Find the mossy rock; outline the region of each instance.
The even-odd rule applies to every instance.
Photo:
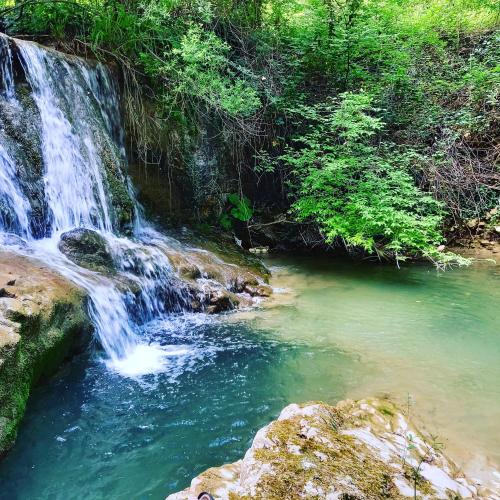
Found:
[[[110,144],[102,134],[97,134],[95,139],[99,149],[100,155],[104,169],[105,178],[107,183],[107,190],[112,207],[113,219],[114,226],[121,232],[125,234],[131,234],[135,216],[135,202],[128,187],[128,180],[123,171],[124,167],[114,144]]]
[[[119,230],[125,234],[129,234],[132,232],[132,228],[135,215],[135,205],[127,188],[125,179],[115,173],[108,171],[107,172],[107,178],[110,196],[114,214],[115,224]]]
[[[438,499],[488,498],[486,491],[478,491],[477,485],[460,472],[457,466],[442,454],[437,446],[412,426],[401,410],[387,400],[368,399],[356,402],[344,401],[333,407],[321,402],[308,403],[303,405],[291,404],[283,410],[278,419],[259,431],[244,458],[232,464],[210,469],[196,477],[186,490],[170,495],[166,500],[192,500],[203,491],[210,492],[215,499],[246,500],[321,499],[366,500],[415,498]]]
[[[41,262],[5,252],[0,251],[0,285],[6,291],[0,299],[0,457],[13,445],[32,388],[38,381],[53,374],[64,360],[87,345],[92,329],[92,325],[87,313],[86,294],[53,271],[48,270]]]
[[[113,259],[105,239],[98,232],[85,228],[78,228],[62,234],[58,246],[59,250],[69,258],[73,262],[83,267],[93,270],[104,270],[109,272],[113,272]]]

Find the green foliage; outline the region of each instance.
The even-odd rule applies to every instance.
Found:
[[[383,251],[400,258],[406,254],[424,255],[434,249],[443,240],[438,228],[443,218],[440,204],[419,189],[409,172],[416,153],[412,151],[400,152],[394,147],[377,148],[372,142],[373,137],[384,127],[381,120],[373,114],[372,98],[366,94],[344,93],[339,99],[301,110],[313,122],[307,132],[295,139],[298,147],[291,148],[280,159],[292,167],[296,180],[296,201],[293,206],[297,218],[302,221],[311,221],[318,224],[328,243],[340,238],[346,245],[363,248],[367,252]]]
[[[247,222],[253,217],[253,210],[250,203],[250,201],[246,196],[241,197],[235,193],[227,195],[227,200],[230,205],[229,212],[223,212],[219,218],[219,223],[223,229],[230,230],[233,226],[233,222],[236,220],[243,222]]]
[[[236,194],[229,194],[228,197],[228,202],[234,205],[230,212],[233,217],[241,221],[246,222],[250,220],[253,215],[253,211],[250,205],[250,201],[246,196],[240,197]]]
[[[5,15],[10,31],[52,36],[59,39],[73,37],[90,46],[100,57],[112,55],[122,64],[133,70],[148,76],[163,107],[160,114],[169,114],[192,112],[202,108],[228,118],[249,117],[259,108],[261,102],[253,83],[253,74],[231,62],[231,46],[207,25],[213,20],[213,4],[210,0],[185,1],[177,0],[129,1],[109,0],[89,0],[33,2],[25,0],[12,3],[24,6],[20,17]]]
[[[297,219],[318,225],[326,241],[343,240],[348,246],[392,255],[419,254],[443,262],[454,257],[433,250],[443,240],[442,228],[459,227],[470,217],[481,217],[498,204],[498,152],[500,68],[499,8],[496,0],[165,0],[5,0],[0,19],[6,32],[75,41],[77,49],[92,50],[99,58],[114,59],[124,69],[126,86],[133,81],[137,92],[147,94],[146,115],[130,113],[138,131],[147,130],[146,123],[170,128],[178,138],[189,136],[200,125],[209,123],[225,148],[228,175],[238,184],[238,192],[258,193],[262,207],[283,213],[291,210]],[[253,214],[248,201],[235,196],[228,211],[221,216],[220,224],[229,230],[236,221],[248,221]],[[253,186],[249,178],[251,168],[256,175]]]
[[[233,224],[232,221],[231,217],[227,213],[223,213],[219,218],[219,223],[222,228],[227,231],[231,229]]]
[[[260,100],[255,90],[231,68],[228,56],[230,49],[229,45],[223,41],[212,32],[205,32],[200,25],[192,25],[180,39],[179,46],[173,48],[163,62],[154,59],[144,54],[142,58],[147,72],[153,76],[161,76],[165,81],[170,83],[170,94],[174,99],[178,96],[188,97],[194,100],[202,100],[206,105],[231,116],[250,116],[260,105]]]

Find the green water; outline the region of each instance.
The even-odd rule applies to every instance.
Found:
[[[287,403],[319,399],[334,402],[342,398],[387,394],[404,404],[411,394],[411,412],[445,443],[449,454],[476,474],[500,461],[500,331],[498,324],[500,289],[500,269],[492,264],[440,273],[427,266],[397,268],[341,260],[295,259],[269,259],[279,293],[256,310],[214,318],[192,315],[181,316],[146,326],[142,334],[171,347],[171,363],[165,373],[138,380],[126,379],[110,372],[93,352],[76,358],[57,377],[35,391],[15,448],[0,465],[0,498],[13,499],[159,499],[188,485],[192,477],[206,468],[241,458],[257,429],[273,419]]]
[[[449,453],[470,470],[478,474],[485,456],[498,465],[500,460],[500,267],[485,262],[468,268],[439,272],[427,266],[409,266],[399,270],[389,266],[310,259],[269,261],[274,270],[273,285],[286,289],[268,304],[264,313],[247,313],[247,319],[256,327],[272,331],[283,341],[318,347],[341,349],[348,357],[359,360],[356,382],[346,388],[345,396],[355,398],[371,395],[389,395],[405,406],[410,396],[412,413],[446,444]],[[316,370],[335,384],[334,372],[327,362],[316,365]]]

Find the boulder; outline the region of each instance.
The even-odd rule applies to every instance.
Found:
[[[265,281],[267,277],[254,269],[224,261],[211,252],[192,248],[179,248],[163,246],[162,250],[172,266],[179,279],[187,285],[193,297],[196,297],[196,310],[204,310],[209,313],[217,313],[237,308],[251,306],[252,301],[250,297],[269,297],[272,293],[272,289]]]
[[[244,291],[253,297],[270,297],[272,294],[272,287],[268,285],[263,285],[253,286],[248,284],[244,286]]]
[[[102,270],[113,271],[113,259],[105,239],[98,232],[84,228],[78,228],[62,234],[58,246],[59,250],[64,254],[73,262],[83,267],[94,270]]]
[[[277,420],[258,431],[250,448],[242,459],[232,464],[207,470],[192,480],[191,485],[183,491],[169,495],[166,500],[195,500],[203,490],[209,493],[216,499],[253,499],[257,500],[306,499],[344,499],[359,500],[415,498],[439,499],[464,498],[490,498],[487,491],[480,491],[479,486],[465,476],[453,462],[444,456],[438,445],[415,429],[406,416],[393,404],[386,400],[369,399],[356,402],[344,401],[333,407],[323,403],[291,404],[284,409]]]

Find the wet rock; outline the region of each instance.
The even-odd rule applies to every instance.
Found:
[[[105,239],[98,232],[88,229],[82,228],[78,228],[62,234],[58,246],[59,250],[63,253],[73,262],[83,267],[95,270],[113,270],[113,259]]]
[[[4,288],[0,288],[0,298],[5,298],[3,297],[11,298],[15,298],[15,294]]]
[[[181,248],[182,250],[173,247],[162,249],[181,280],[187,283],[193,296],[197,296],[196,304],[200,303],[206,312],[211,313],[221,312],[251,305],[251,300],[247,296],[258,297],[269,297],[272,293],[272,288],[265,284],[265,277],[243,266],[230,263],[224,261],[211,252],[198,249]]]
[[[127,186],[127,181],[121,170],[112,159],[107,161],[106,154],[103,157],[109,194],[113,208],[113,213],[116,227],[124,234],[131,234],[135,213],[135,205]]]
[[[447,499],[452,498],[488,498],[488,493],[463,474],[454,463],[444,456],[436,444],[416,430],[399,409],[388,401],[371,399],[356,402],[344,401],[333,407],[323,403],[293,404],[286,407],[277,420],[257,432],[250,448],[242,459],[234,463],[207,470],[192,480],[190,487],[181,492],[167,496],[168,500],[195,500],[202,490],[211,493],[215,499],[236,499],[251,498],[256,500],[273,499],[361,499],[368,500],[386,498],[398,499],[407,498]]]
[[[82,347],[89,340],[91,325],[86,310],[84,293],[57,273],[46,268],[41,262],[6,251],[0,251],[0,283],[9,283],[0,297],[0,457],[11,447],[15,439],[18,426],[23,415],[30,390],[40,378],[50,375],[68,355]]]
[[[26,240],[15,234],[11,233],[0,233],[0,244],[11,247],[15,246],[22,249],[27,249],[27,244]]]
[[[209,305],[207,308],[207,312],[212,313],[216,313],[231,310],[235,308],[239,303],[238,298],[233,294],[222,288],[218,288],[211,290],[209,297]]]
[[[249,294],[253,297],[257,296],[262,297],[270,297],[272,294],[272,289],[270,286],[266,285],[261,285],[255,286],[249,285],[245,285],[244,291]]]
[[[16,94],[18,102],[7,99],[0,99],[0,114],[2,118],[0,130],[0,141],[15,161],[19,186],[21,190],[26,196],[31,208],[30,218],[33,235],[41,236],[45,227],[45,217],[47,213],[47,208],[44,194],[43,169],[43,163],[40,145],[41,145],[40,116],[32,95],[30,85],[18,78],[16,84]],[[14,56],[14,64],[18,64],[17,56]]]

